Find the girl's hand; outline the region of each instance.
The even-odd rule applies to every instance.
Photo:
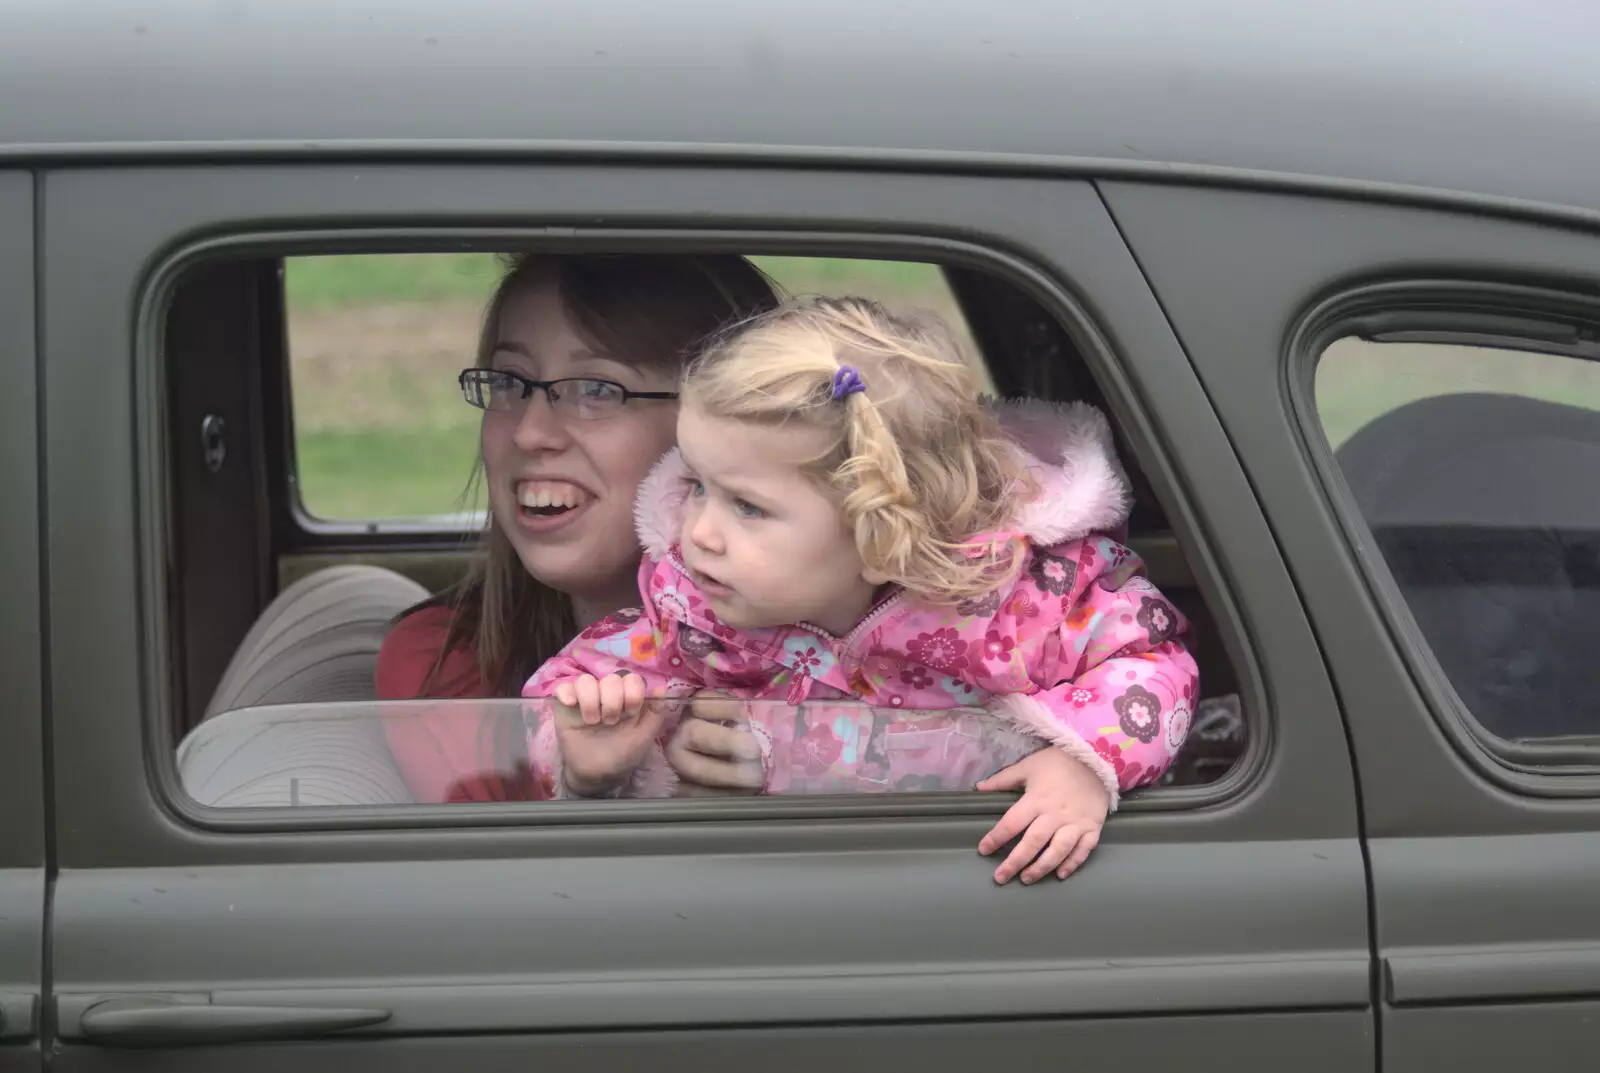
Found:
[[[625,719],[636,720],[643,708],[645,699],[645,679],[636,675],[611,674],[598,680],[592,675],[585,674],[574,680],[564,681],[557,685],[555,695],[558,702],[569,708],[578,708],[583,722],[590,726],[600,723],[614,725]]]
[[[666,758],[680,778],[678,796],[750,795],[759,793],[765,786],[765,772],[759,744],[749,729],[740,703],[725,694],[704,690],[694,697],[691,709],[681,721],[666,746]]]
[[[1023,884],[1031,884],[1053,871],[1062,880],[1081,866],[1098,843],[1110,806],[1110,795],[1094,772],[1056,747],[1042,749],[977,784],[978,791],[1024,790],[1023,795],[980,842],[979,853],[988,857],[1021,833],[1019,844],[993,874],[996,883],[1005,884],[1020,871]]]
[[[626,785],[652,749],[663,721],[662,705],[645,703],[643,679],[635,675],[623,676],[612,675],[600,681],[588,676],[556,686],[555,732],[562,759],[562,776],[568,790],[580,796],[600,796]]]

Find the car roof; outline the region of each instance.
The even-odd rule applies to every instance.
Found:
[[[1451,191],[1600,211],[1600,68],[1592,61],[1600,10],[1591,0],[1547,0],[1536,6],[1444,0],[1369,0],[1287,5],[1278,0],[817,0],[779,4],[700,0],[576,0],[568,4],[508,4],[500,0],[33,1],[0,11],[0,161],[243,155],[619,152],[717,158],[812,157],[1025,170],[1066,168],[1157,175],[1179,170],[1237,179],[1286,176]]]

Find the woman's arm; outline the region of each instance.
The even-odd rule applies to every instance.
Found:
[[[477,709],[469,705],[443,705],[387,715],[383,723],[388,745],[404,780],[419,804],[537,800],[546,796],[528,776],[523,759],[523,737],[512,704]],[[493,693],[481,679],[473,653],[459,649],[445,650],[452,614],[448,607],[431,606],[407,614],[391,630],[379,650],[375,672],[376,693],[380,700],[403,701],[426,699],[489,699]]]

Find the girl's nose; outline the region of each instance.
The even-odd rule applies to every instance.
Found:
[[[722,554],[723,548],[720,533],[712,517],[713,510],[703,507],[691,517],[689,538],[697,548],[712,554]]]

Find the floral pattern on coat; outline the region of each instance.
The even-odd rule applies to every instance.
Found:
[[[847,786],[851,792],[909,786],[967,787],[993,771],[995,756],[1019,757],[1048,743],[1063,749],[1096,772],[1116,802],[1117,794],[1158,779],[1184,741],[1198,691],[1196,662],[1182,641],[1189,624],[1146,578],[1138,555],[1098,527],[1121,525],[1128,499],[1102,418],[1087,407],[1026,415],[1035,448],[1044,436],[1059,447],[1059,470],[1028,448],[1045,493],[1025,508],[1016,530],[1028,543],[1016,578],[987,595],[952,606],[930,606],[899,592],[873,610],[865,627],[841,638],[804,624],[752,630],[735,630],[718,621],[676,553],[672,489],[681,487],[681,464],[670,454],[641,489],[640,536],[647,553],[639,571],[642,613],[616,615],[578,637],[527,682],[524,696],[550,696],[562,680],[625,671],[643,676],[650,695],[683,697],[710,688],[750,701],[811,702],[798,711],[775,703],[749,709],[762,735],[768,792],[828,792],[820,787]]]
[[[958,609],[929,607],[902,597],[848,644],[805,625],[736,632],[726,639],[713,635],[705,600],[675,557],[643,564],[640,580],[650,603],[625,633],[577,640],[530,679],[525,696],[549,696],[560,681],[586,673],[599,677],[624,670],[642,676],[651,695],[684,696],[702,689],[718,689],[748,700],[869,701],[878,707],[923,712],[984,706],[996,695],[1024,694],[1039,702],[1057,724],[1047,740],[1084,743],[1071,754],[1092,765],[1116,794],[1147,783],[1164,771],[1188,733],[1189,697],[1198,669],[1177,636],[1186,626],[1170,604],[1160,603],[1162,618],[1152,618],[1153,601],[1135,573],[1141,563],[1131,554],[1118,555],[1109,537],[1096,537],[1048,551],[1052,559],[1073,563],[1074,588],[1053,593],[1053,573],[1041,585],[1032,571],[1023,573],[989,617],[961,616]],[[846,751],[833,729],[817,724],[793,739],[797,764],[769,772],[767,792],[797,792],[837,766]],[[937,775],[945,788],[955,788],[952,778],[934,768],[885,773],[890,785],[924,785]],[[1012,729],[1043,739],[1042,729],[1029,723]],[[1086,548],[1102,570],[1084,568]],[[780,720],[767,705],[755,717]],[[1111,562],[1132,585],[1105,571]],[[974,769],[975,780],[991,773]]]

